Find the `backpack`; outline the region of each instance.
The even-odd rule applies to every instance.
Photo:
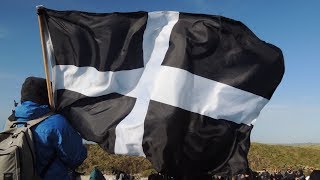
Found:
[[[24,179],[31,180],[37,180],[42,178],[36,172],[36,168],[35,164],[36,162],[36,158],[34,148],[33,137],[31,127],[39,123],[47,118],[54,113],[50,112],[37,119],[26,121],[28,122],[7,121],[7,125],[8,129],[0,133],[0,180],[19,180]],[[24,125],[21,128],[16,126],[20,124]],[[45,170],[46,171],[48,167],[46,165]]]

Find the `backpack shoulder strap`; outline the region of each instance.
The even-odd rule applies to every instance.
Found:
[[[27,127],[30,128],[46,119],[47,118],[54,114],[55,113],[51,111],[42,116],[36,119],[31,120],[27,121]]]
[[[18,124],[24,125],[24,127],[30,128],[35,125],[39,123],[44,120],[50,116],[54,114],[54,112],[51,112],[51,111],[47,113],[40,117],[36,119],[31,120],[23,122],[17,121],[7,121],[7,125],[5,126],[9,126],[5,128],[8,129],[10,129],[16,127],[16,125],[20,125]]]

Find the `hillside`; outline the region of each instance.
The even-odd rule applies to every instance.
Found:
[[[295,146],[289,145],[269,145],[257,143],[252,143],[249,153],[249,159],[250,167],[255,170],[261,170],[262,168],[266,168],[270,170],[277,169],[286,169],[287,167],[291,167],[294,169],[304,168],[307,171],[312,168],[320,169],[320,145],[293,145]]]
[[[291,166],[293,169],[304,168],[307,175],[311,168],[315,168],[320,169],[320,145],[282,145],[271,145],[256,143],[252,143],[248,157],[249,159],[250,167],[255,171],[262,170],[262,168],[266,168],[270,171],[277,169],[281,169],[283,170]],[[79,169],[79,171],[85,172],[88,175],[95,165],[96,166],[105,173],[112,173],[112,168],[117,169],[131,174],[135,174],[139,173],[145,176],[149,174],[154,171],[149,161],[144,158],[140,157],[133,157],[118,155],[110,155],[101,149],[98,145],[94,144],[88,144],[88,157]]]

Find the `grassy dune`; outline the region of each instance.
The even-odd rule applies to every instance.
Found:
[[[250,167],[254,170],[262,170],[262,168],[267,168],[270,172],[274,169],[281,169],[283,170],[291,166],[294,169],[303,168],[307,174],[313,168],[320,169],[320,144],[318,145],[313,144],[309,145],[271,145],[256,143],[252,143],[251,146],[248,158],[249,158]],[[118,155],[110,155],[101,149],[98,145],[94,144],[87,145],[88,151],[88,157],[79,169],[79,171],[85,172],[86,174],[90,173],[94,166],[96,166],[105,173],[111,173],[113,168],[132,174],[142,174],[144,177],[154,171],[149,161],[144,158],[140,157],[133,157]]]
[[[147,175],[153,172],[155,172],[152,168],[151,163],[146,159],[142,157],[140,157],[120,155],[109,154],[103,150],[96,144],[87,144],[88,153],[88,157],[87,158],[84,162],[79,168],[79,172],[84,172],[88,175],[94,167],[97,166],[103,173],[107,174],[111,174],[113,168],[119,170],[132,174],[138,174]]]
[[[250,167],[255,170],[261,170],[262,168],[266,168],[270,170],[275,169],[285,169],[291,166],[293,169],[297,169],[301,168],[306,170],[304,171],[309,171],[313,168],[320,169],[320,145],[269,145],[256,143],[252,143],[249,153],[249,159]]]

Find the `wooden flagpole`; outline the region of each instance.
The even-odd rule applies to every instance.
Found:
[[[42,47],[42,51],[44,63],[44,68],[46,77],[46,81],[48,93],[49,103],[51,110],[54,110],[54,108],[53,93],[50,79],[48,64],[48,59],[47,55],[46,46],[44,42],[44,38],[45,39],[43,30],[42,25],[43,24],[42,21],[41,15],[38,15],[38,19],[40,34],[41,43]]]

